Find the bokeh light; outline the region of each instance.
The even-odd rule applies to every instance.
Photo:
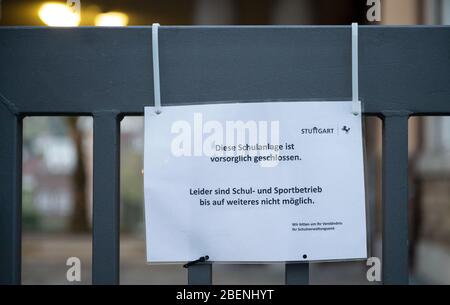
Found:
[[[95,18],[95,25],[98,26],[126,26],[128,23],[128,19],[129,19],[127,14],[120,12],[108,12],[106,13],[98,14]]]
[[[79,26],[81,18],[79,13],[77,13],[69,7],[63,3],[53,2],[45,2],[40,8],[38,12],[39,17],[45,24],[49,26],[62,27],[68,27]]]

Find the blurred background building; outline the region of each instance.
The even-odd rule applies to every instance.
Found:
[[[28,117],[24,119],[23,138],[23,260],[22,277],[25,284],[66,284],[66,259],[72,255],[82,260],[82,283],[90,283],[92,240],[91,232],[92,190],[92,119],[88,117]],[[165,25],[308,25],[358,24],[379,25],[450,24],[450,0],[381,0],[381,21],[368,20],[367,12],[373,1],[359,0],[171,0],[131,0],[127,1],[107,0],[56,1],[4,0],[0,2],[0,26],[120,26],[149,25],[155,22]],[[410,164],[410,231],[412,283],[450,283],[450,119],[445,117],[410,118],[409,142]],[[143,117],[126,117],[121,124],[121,284],[186,284],[186,271],[179,265],[145,265],[145,235],[143,217],[143,181],[141,172],[143,161]],[[381,256],[380,212],[381,200],[381,121],[377,118],[367,118],[365,122],[367,153],[368,206],[372,256]],[[281,284],[284,280],[284,265],[214,265],[214,282],[229,284]],[[367,283],[365,262],[335,263],[319,263],[311,265],[311,283],[330,283],[334,284]]]

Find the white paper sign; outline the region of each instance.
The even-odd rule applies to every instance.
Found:
[[[207,254],[215,262],[262,262],[347,259],[367,258],[364,174],[361,116],[352,114],[352,102],[269,102],[162,107],[162,114],[157,115],[152,107],[145,108],[145,140],[144,173],[147,261],[152,262],[181,262],[194,260]]]

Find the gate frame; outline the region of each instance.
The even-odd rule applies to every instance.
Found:
[[[80,115],[92,116],[94,123],[93,235],[93,284],[119,284],[119,178],[120,121],[126,115],[143,115],[144,106],[153,106],[152,31],[150,26],[120,28],[81,27],[77,28],[0,27],[0,137],[2,141],[0,148],[0,284],[21,284],[21,223],[22,123],[24,116]],[[159,51],[161,71],[161,98],[163,106],[245,101],[300,100],[351,100],[351,26],[160,26],[159,31]],[[359,93],[365,116],[379,116],[383,121],[382,195],[383,199],[383,254],[382,275],[384,284],[408,284],[408,118],[413,115],[450,115],[450,26],[359,26]],[[286,284],[308,284],[309,263],[286,263]],[[189,267],[188,284],[212,284],[212,265],[206,263]]]

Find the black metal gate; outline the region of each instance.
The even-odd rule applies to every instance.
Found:
[[[79,115],[94,116],[93,284],[119,284],[119,134],[121,117],[129,115],[143,115],[144,106],[153,105],[153,89],[151,27],[105,28],[47,28],[3,27],[0,33],[0,283],[20,284],[21,278],[21,205],[22,121],[25,116],[56,115]],[[345,26],[182,27],[160,27],[159,41],[162,105],[198,104],[223,102],[306,99],[351,100],[351,27]],[[384,284],[408,284],[408,214],[407,199],[408,149],[408,117],[414,115],[450,115],[450,27],[399,27],[361,26],[359,32],[359,83],[364,115],[379,116],[383,121],[383,222],[382,275]],[[286,268],[286,284],[303,284],[308,282],[308,263],[287,263]],[[212,283],[212,265],[206,264],[189,267],[189,284]]]

